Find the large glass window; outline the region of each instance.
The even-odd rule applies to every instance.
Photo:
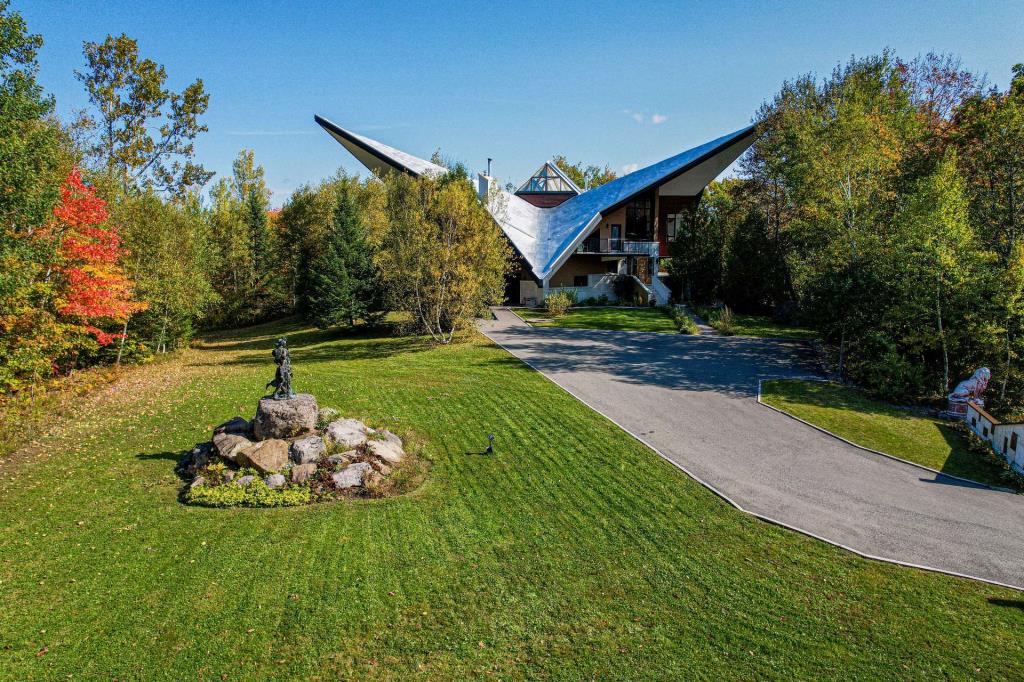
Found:
[[[625,240],[630,241],[653,241],[653,200],[649,197],[635,199],[626,206],[626,213]]]
[[[545,163],[535,174],[519,187],[517,192],[522,193],[576,193],[576,188],[551,164]]]

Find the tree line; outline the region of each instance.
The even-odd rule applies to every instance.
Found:
[[[279,211],[271,211],[264,171],[251,150],[240,150],[229,177],[216,178],[194,159],[194,143],[208,129],[202,121],[210,100],[201,78],[177,92],[168,87],[166,68],[143,55],[134,39],[122,34],[83,44],[83,68],[75,73],[88,97],[89,107],[69,121],[57,118],[54,99],[37,83],[38,53],[43,41],[4,0],[0,4],[0,393],[38,386],[55,376],[100,363],[138,362],[188,344],[199,328],[242,326],[297,312],[320,327],[380,322],[386,315],[446,343],[487,303],[499,301],[510,250],[468,183],[466,170],[458,165],[442,178],[350,178],[342,175],[296,191]]]
[[[1024,210],[1024,65],[1013,66],[1009,88],[989,87],[985,78],[964,68],[955,56],[929,54],[906,62],[887,51],[881,55],[852,59],[823,79],[810,74],[790,80],[757,112],[758,138],[740,162],[738,176],[711,184],[691,220],[671,246],[669,270],[681,297],[699,303],[724,303],[742,312],[769,314],[816,328],[832,352],[837,370],[845,377],[885,396],[905,400],[938,398],[979,365],[992,368],[994,389],[988,393],[997,408],[1012,412],[1024,407],[1024,369],[1019,358],[1024,348],[1024,250],[1018,237]]]

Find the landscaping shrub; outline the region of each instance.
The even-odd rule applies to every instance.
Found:
[[[724,306],[722,309],[713,314],[710,324],[721,334],[726,336],[730,336],[736,333],[733,316],[732,312],[728,306]]]
[[[697,324],[692,318],[684,309],[674,306],[670,306],[667,310],[668,314],[672,317],[678,331],[682,334],[696,335],[700,333]]]
[[[545,301],[545,305],[549,313],[552,317],[559,317],[565,314],[576,302],[576,291],[571,289],[561,289],[548,295]]]
[[[232,483],[220,485],[190,487],[185,493],[185,501],[191,504],[214,507],[232,507],[236,506],[259,507],[276,507],[305,505],[311,503],[312,495],[309,487],[302,486],[272,490],[263,480],[256,476],[248,485],[242,486]]]

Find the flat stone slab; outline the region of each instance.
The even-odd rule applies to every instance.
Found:
[[[218,455],[224,459],[233,463],[237,463],[237,455],[243,449],[252,445],[252,442],[240,435],[229,433],[217,433],[213,439],[213,444]]]
[[[366,443],[368,435],[367,427],[363,422],[353,419],[340,419],[331,422],[325,430],[324,436],[326,441],[332,446],[338,449],[348,450],[356,448]]]
[[[344,489],[361,486],[365,477],[372,469],[369,463],[364,462],[361,462],[350,465],[339,472],[332,474],[332,478],[335,484],[338,489]]]
[[[273,438],[286,439],[312,432],[316,427],[318,408],[316,398],[309,394],[299,394],[292,398],[280,400],[272,398],[263,398],[259,401],[256,415],[252,423],[255,440],[261,440]]]
[[[400,463],[404,458],[405,454],[400,444],[390,440],[369,440],[367,446],[369,453],[381,460],[393,465]]]

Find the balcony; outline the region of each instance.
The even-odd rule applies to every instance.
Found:
[[[601,238],[597,236],[591,236],[584,240],[578,248],[576,253],[586,254],[644,255],[654,257],[659,256],[659,243],[655,241],[630,241],[618,239]]]

